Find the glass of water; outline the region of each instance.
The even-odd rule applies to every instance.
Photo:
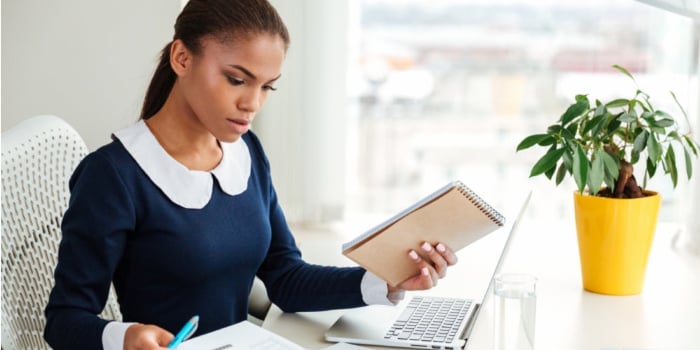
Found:
[[[532,350],[534,346],[536,303],[536,278],[528,274],[499,274],[494,279],[494,342],[496,350]]]

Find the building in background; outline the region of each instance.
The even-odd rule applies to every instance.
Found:
[[[632,81],[612,68],[613,63],[623,66],[635,75],[641,89],[651,94],[656,107],[681,115],[667,90],[673,90],[694,121],[698,121],[698,58],[699,26],[690,19],[631,0],[556,1],[540,2],[513,0],[491,1],[411,1],[366,0],[356,3],[350,23],[353,54],[348,70],[348,90],[351,110],[348,136],[347,217],[380,216],[395,212],[451,180],[459,178],[498,207],[504,207],[530,187],[547,195],[536,195],[533,215],[572,217],[571,196],[575,186],[565,180],[559,188],[545,179],[528,179],[530,168],[541,154],[535,151],[515,153],[516,145],[524,136],[543,129],[554,122],[579,93],[604,98],[615,95],[631,96],[637,90]],[[679,219],[684,198],[660,177],[650,184],[665,197],[661,220]]]

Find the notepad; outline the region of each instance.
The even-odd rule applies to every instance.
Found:
[[[424,242],[435,244],[439,242],[447,245],[455,252],[476,241],[505,224],[505,217],[460,181],[453,181],[394,216],[342,246],[343,254],[368,270],[394,286],[419,273],[419,267],[407,257],[409,251],[414,250],[426,260],[431,261],[419,246]]]

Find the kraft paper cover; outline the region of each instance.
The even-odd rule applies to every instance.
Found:
[[[434,245],[441,241],[455,252],[483,237],[503,225],[503,218],[496,212],[496,218],[487,214],[489,210],[495,212],[491,207],[484,203],[477,204],[456,187],[452,187],[447,192],[424,205],[410,212],[382,230],[373,233],[353,246],[344,250],[343,254],[394,286],[419,273],[419,268],[407,255],[412,248],[427,261],[431,261],[419,246],[426,241]],[[485,213],[483,205],[488,208]]]

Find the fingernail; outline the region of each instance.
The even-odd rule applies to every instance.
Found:
[[[427,252],[430,252],[432,249],[431,245],[427,242],[426,242],[420,247]]]
[[[415,251],[411,250],[409,253],[409,256],[413,259],[415,260],[418,259],[418,255]]]
[[[429,276],[429,269],[428,271],[427,267],[423,267],[421,270],[422,274],[426,276]]]
[[[437,250],[441,252],[445,252],[446,250],[445,246],[441,243],[439,243],[436,248],[437,248]]]

